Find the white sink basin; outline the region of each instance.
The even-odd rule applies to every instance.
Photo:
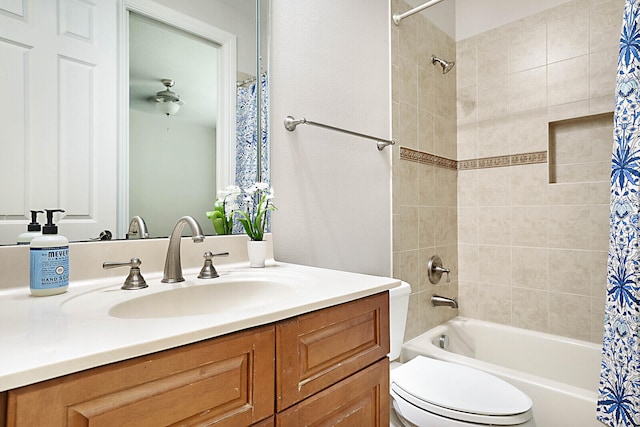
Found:
[[[74,289],[68,294],[68,298],[62,303],[62,311],[67,315],[93,318],[146,319],[167,319],[191,316],[213,315],[222,319],[230,318],[229,312],[247,317],[285,305],[298,297],[313,293],[317,280],[310,276],[276,268],[268,269],[250,269],[246,268],[221,272],[220,277],[213,279],[198,279],[193,275],[185,275],[186,281],[170,284],[161,283],[160,278],[147,279],[148,287],[140,290],[120,290],[122,282],[85,291],[73,294]]]
[[[268,305],[286,298],[301,287],[288,283],[269,280],[250,279],[250,280],[213,282],[202,285],[195,282],[181,282],[180,287],[133,298],[113,306],[108,312],[112,317],[130,319],[181,317],[217,313],[232,310],[243,310],[258,306]]]

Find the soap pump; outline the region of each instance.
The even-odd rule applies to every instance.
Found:
[[[30,290],[32,295],[37,296],[45,296],[58,294],[66,292],[68,288],[69,278],[69,243],[67,238],[58,234],[58,227],[53,222],[53,214],[56,212],[64,212],[64,210],[58,209],[46,209],[47,222],[42,229],[42,235],[32,239],[30,245]]]
[[[40,236],[42,234],[41,230],[41,226],[37,220],[37,213],[44,213],[44,211],[36,210],[31,210],[31,223],[29,223],[27,227],[27,231],[19,235],[17,239],[17,245],[28,245],[34,237]]]

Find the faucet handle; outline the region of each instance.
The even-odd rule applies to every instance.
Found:
[[[439,274],[446,273],[446,282],[449,283],[450,283],[450,269],[442,267],[436,266],[433,267],[435,271],[441,273]]]
[[[90,238],[89,240],[94,241],[107,241],[112,240],[112,233],[111,231],[107,229],[108,230],[103,230],[103,231],[99,233],[99,236],[94,238]]]
[[[206,279],[215,278],[220,277],[213,265],[213,257],[220,256],[228,256],[230,252],[212,253],[211,251],[207,251],[203,254],[204,260],[205,258],[204,264],[197,278]]]
[[[450,281],[450,269],[443,267],[442,260],[438,255],[433,255],[429,260],[427,266],[427,270],[429,279],[432,284],[437,284],[440,280],[443,273],[447,273],[446,282],[449,283]]]
[[[134,257],[128,262],[103,262],[103,269],[108,269],[120,267],[127,266],[131,267],[129,274],[122,285],[121,289],[126,290],[132,290],[143,289],[148,287],[145,280],[141,274],[140,270],[141,260]]]

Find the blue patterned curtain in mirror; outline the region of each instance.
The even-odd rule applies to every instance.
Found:
[[[236,186],[247,189],[257,181],[257,169],[261,166],[261,182],[270,183],[269,169],[270,165],[270,153],[268,139],[268,109],[269,102],[268,93],[268,79],[266,73],[261,76],[261,126],[257,127],[257,82],[237,87],[237,116],[236,139]],[[233,234],[240,234],[245,232],[240,223],[235,220],[233,228]],[[261,153],[261,159],[258,163],[258,133],[260,133]],[[268,215],[266,230],[270,232],[270,212]]]
[[[605,312],[603,349],[597,411],[597,418],[608,426],[640,426],[640,416],[640,229],[638,221],[640,212],[640,0],[626,0],[620,42],[616,91],[611,179],[610,241],[609,248],[607,293]]]
[[[236,142],[236,185],[242,188],[247,188],[256,182],[258,163],[257,153],[258,149],[258,132],[260,132],[261,158],[260,162],[262,181],[269,182],[268,110],[268,82],[267,75],[263,74],[260,81],[261,95],[261,126],[257,126],[257,81],[246,86],[240,86],[237,90],[237,119]]]

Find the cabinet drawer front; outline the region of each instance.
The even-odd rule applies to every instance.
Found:
[[[219,425],[249,425],[273,414],[274,386],[273,359],[274,326],[269,326],[227,336],[102,367],[10,391],[8,398],[8,426],[30,426],[39,425],[62,426],[157,426],[178,424],[183,426],[198,425],[219,421]]]
[[[280,411],[317,392],[324,389],[386,356],[389,351],[389,327],[388,296],[386,292],[348,303],[310,313],[279,323],[276,330],[277,398],[277,410]]]
[[[389,363],[386,358],[323,391],[276,415],[276,427],[331,426],[358,426],[385,427],[389,425],[390,400],[389,393]]]
[[[267,419],[261,421],[252,425],[251,427],[274,427],[275,425],[275,416],[272,415],[272,416]]]

